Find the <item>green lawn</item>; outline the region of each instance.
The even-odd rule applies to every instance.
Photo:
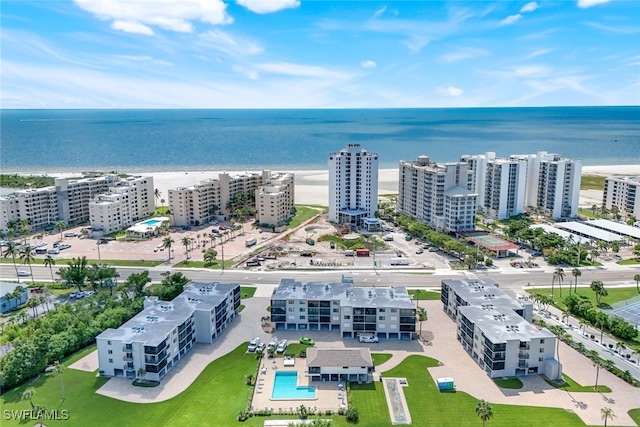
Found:
[[[241,286],[240,291],[242,300],[243,299],[250,298],[254,296],[255,293],[257,288],[255,287]]]
[[[416,290],[411,289],[407,292],[415,298],[419,298],[419,300],[440,300],[441,296],[440,292],[429,291],[422,289],[418,295]]]
[[[618,261],[617,264],[622,265],[631,265],[640,264],[640,258],[630,258],[632,259],[627,259]]]
[[[384,353],[372,353],[371,355],[372,357],[374,366],[378,366],[386,362],[392,358],[393,356],[392,354]]]
[[[604,191],[605,176],[593,175],[582,175],[581,180],[581,190],[592,190],[590,189]]]
[[[521,380],[517,378],[504,378],[502,379],[494,379],[494,383],[499,387],[509,389],[520,389],[524,386]]]
[[[428,367],[437,366],[438,362],[434,359],[417,355],[411,355],[395,368],[383,373],[383,377],[407,377],[409,387],[403,388],[414,425],[435,426],[456,426],[482,425],[474,410],[478,400],[464,392],[444,393],[439,392],[436,385],[427,370]],[[491,404],[494,416],[488,423],[491,427],[516,425],[520,427],[529,426],[535,427],[540,426],[580,426],[584,424],[577,415],[566,411],[562,409],[495,404]],[[380,421],[376,423],[368,421],[369,416],[358,408],[361,415],[361,424],[367,426],[390,425],[385,405],[380,402],[378,406],[383,408],[385,413],[384,419],[380,413],[375,413]]]
[[[107,260],[103,259],[100,261],[104,264],[112,266],[121,266],[144,267],[154,267],[162,264],[162,261],[154,260]],[[60,258],[55,260],[57,266],[66,266],[72,259]],[[28,269],[28,265],[22,263],[21,259],[16,259],[16,264],[19,269]],[[36,264],[40,265],[44,264],[44,258],[37,258],[32,261],[32,264]],[[4,257],[0,259],[0,263],[13,263],[13,259]],[[87,258],[89,263],[98,263],[98,259],[91,259]]]
[[[635,286],[634,287],[618,288],[607,288],[608,296],[601,298],[601,307],[604,308],[618,302],[623,301],[635,297],[639,295]],[[590,300],[596,308],[596,304],[595,294],[591,289],[578,287],[578,294],[580,298]],[[554,293],[554,302],[559,308],[564,309],[566,308],[561,298],[558,286],[556,286]],[[543,295],[547,295],[551,296],[551,288],[535,288],[528,291],[530,293],[537,293]],[[565,282],[562,287],[562,297],[568,296],[568,282]],[[579,285],[582,283],[579,278]]]
[[[640,408],[636,408],[638,409],[634,409],[628,412],[629,416],[631,417],[636,424],[640,426]]]
[[[172,266],[174,268],[203,268],[214,269],[214,270],[222,268],[222,264],[220,260],[216,260],[213,265],[206,264],[202,261],[185,260],[178,263]],[[225,269],[231,269],[235,263],[233,260],[225,260],[224,263]]]
[[[596,213],[595,213],[590,209],[579,209],[578,212],[579,216],[582,216],[590,218],[599,219],[603,217],[596,211]]]
[[[295,228],[316,215],[326,212],[327,208],[322,206],[304,205],[295,205],[296,213],[287,226],[290,230],[291,229]]]
[[[560,383],[553,381],[545,379],[548,384],[555,388],[561,388],[566,391],[571,392],[596,392],[594,385],[589,386],[585,386],[581,385],[567,375],[563,373],[564,383]],[[611,390],[608,386],[604,385],[598,385],[598,392],[605,393],[611,392]]]

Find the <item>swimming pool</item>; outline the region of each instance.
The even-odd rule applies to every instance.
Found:
[[[316,399],[316,388],[312,386],[297,386],[297,379],[298,371],[278,371],[275,375],[274,385],[272,392],[272,399],[293,400],[305,400]]]
[[[140,223],[144,225],[151,226],[156,225],[162,221],[155,219],[150,219]]]

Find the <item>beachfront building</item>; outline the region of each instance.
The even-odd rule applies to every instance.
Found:
[[[5,313],[17,308],[27,301],[29,292],[27,287],[22,286],[20,283],[0,282],[0,313]]]
[[[99,195],[89,203],[90,223],[93,232],[108,234],[124,229],[143,218],[150,216],[155,211],[153,177],[131,176],[117,181],[111,185],[106,193]]]
[[[258,223],[278,227],[284,226],[293,214],[294,202],[294,175],[290,173],[268,173],[262,184],[255,194],[256,220]]]
[[[362,334],[374,334],[381,338],[411,340],[415,332],[416,309],[405,287],[380,287],[370,288],[354,287],[353,280],[345,276],[340,283],[322,282],[300,282],[293,279],[281,279],[280,284],[271,298],[271,320],[277,330],[340,331],[343,338],[355,338]]]
[[[329,221],[340,224],[348,224],[356,227],[362,225],[365,218],[373,218],[378,208],[378,154],[369,152],[357,144],[349,144],[344,149],[330,154],[328,163],[329,175]]]
[[[307,369],[307,376],[313,381],[334,381],[368,383],[373,381],[374,366],[369,348],[345,349],[337,349],[311,347],[307,349],[306,365]]]
[[[281,174],[274,174],[270,171],[265,170],[260,173],[247,173],[232,175],[225,173],[220,173],[217,178],[203,180],[196,184],[186,187],[179,187],[168,190],[169,207],[174,225],[179,226],[185,226],[205,224],[213,220],[226,220],[231,214],[229,203],[236,197],[242,196],[248,206],[254,207],[258,190],[263,184],[273,177],[281,176],[283,184],[286,180]],[[293,201],[293,189],[289,194],[282,194],[282,200],[286,200],[290,196]]]
[[[55,223],[58,219],[58,200],[55,186],[20,190],[6,196],[0,197],[0,230],[5,230],[14,229],[16,232],[17,223],[22,219],[26,220],[30,230],[38,230],[43,229]]]
[[[427,156],[419,156],[415,161],[401,161],[399,169],[399,195],[397,208],[400,213],[411,215],[417,220],[435,228],[439,228],[451,232],[460,232],[471,231],[475,229],[475,218],[477,206],[477,193],[471,190],[473,176],[466,162],[448,163],[436,163]]]
[[[192,282],[185,287],[183,292],[172,301],[160,301],[155,297],[147,297],[142,311],[117,329],[107,329],[96,337],[100,374],[111,376],[135,378],[139,369],[144,369],[146,379],[159,381],[187,354],[196,343],[212,343],[230,324],[237,315],[240,304],[240,286],[235,283],[210,283]]]
[[[562,366],[555,358],[556,336],[545,328],[540,328],[531,323],[533,305],[525,298],[513,299],[497,287],[497,283],[491,279],[477,280],[452,280],[448,279],[441,282],[441,299],[444,311],[457,323],[457,339],[472,358],[492,378],[541,374],[553,380],[562,378]]]
[[[620,215],[624,218],[632,216],[640,220],[640,176],[610,176],[605,179],[604,191],[602,204],[610,211],[616,207]]]
[[[477,206],[479,210],[489,217],[496,219],[504,219],[525,212],[525,191],[527,172],[527,163],[524,159],[512,158],[499,158],[492,151],[482,155],[466,155],[461,157],[460,161],[466,162],[472,172],[471,190],[478,194]]]
[[[61,220],[70,225],[86,222],[90,220],[89,203],[97,196],[108,192],[109,187],[117,182],[119,178],[114,174],[108,174],[103,176],[79,179],[55,178],[55,185],[58,202],[58,220]]]

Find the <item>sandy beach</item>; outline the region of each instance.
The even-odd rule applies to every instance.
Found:
[[[316,170],[314,171],[295,171],[295,193],[296,204],[305,204],[328,205],[328,170]],[[217,177],[218,172],[206,171],[191,171],[187,172],[169,172],[145,173],[154,177],[154,186],[159,189],[164,199],[167,196],[169,188],[192,185],[202,180]],[[603,166],[583,166],[583,174],[608,176],[615,175],[640,175],[640,165],[607,165]],[[398,169],[380,169],[379,174],[379,194],[398,194]],[[581,205],[590,206],[594,203],[600,204],[602,200],[602,191],[592,190],[581,191]]]

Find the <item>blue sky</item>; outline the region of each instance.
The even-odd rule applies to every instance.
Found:
[[[493,1],[363,1],[239,0],[231,3],[218,0],[146,0],[1,1],[1,108],[379,108],[583,105],[640,105],[640,1],[634,0]]]

